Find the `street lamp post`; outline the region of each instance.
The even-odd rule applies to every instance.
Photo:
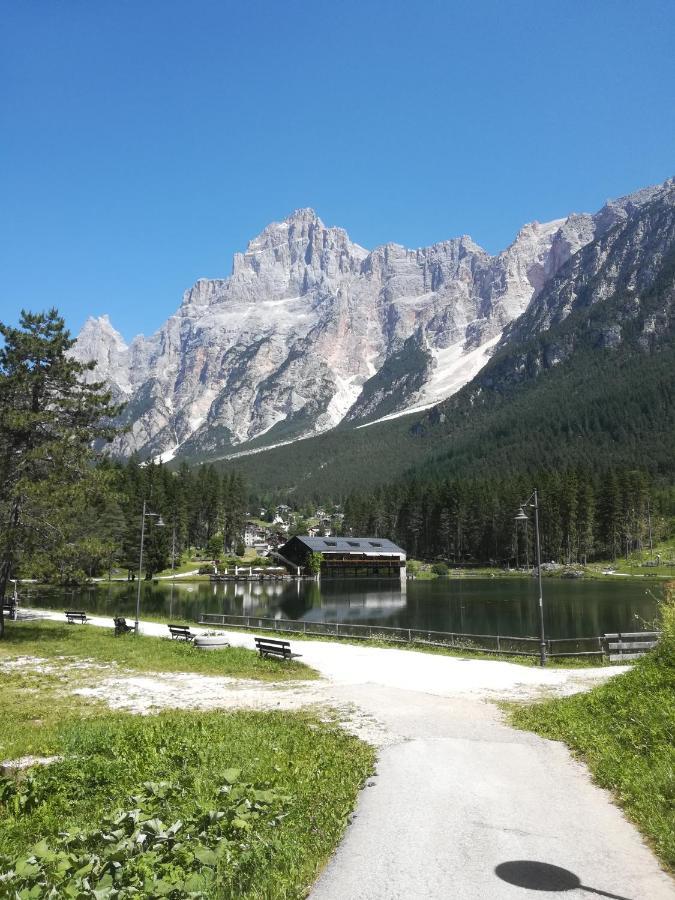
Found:
[[[174,518],[172,533],[172,580],[171,585],[170,608],[170,616],[172,616],[172,611],[174,595],[175,579],[175,561],[176,539],[176,529],[175,520]]]
[[[535,518],[535,526],[538,580],[539,596],[538,602],[539,610],[540,640],[540,663],[542,667],[546,665],[546,646],[543,603],[543,596],[539,521],[539,512],[538,493],[536,488],[525,503],[521,505],[518,513],[515,518],[516,522],[521,521],[526,523],[530,520],[524,508],[529,507],[534,508]]]
[[[143,555],[145,527],[145,520],[150,517],[158,519],[155,527],[163,527],[164,523],[159,514],[146,511],[146,501],[144,498],[142,510],[141,534],[139,560],[139,569],[137,591],[136,609],[135,630],[135,634],[139,634],[139,622],[140,614],[141,592]]]

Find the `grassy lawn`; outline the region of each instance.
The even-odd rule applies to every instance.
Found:
[[[123,668],[139,671],[172,672],[187,672],[271,681],[317,678],[317,672],[296,660],[262,659],[255,651],[237,647],[214,651],[202,651],[185,642],[131,634],[115,637],[112,629],[89,625],[70,625],[46,620],[6,621],[4,641],[0,641],[0,661],[19,656],[32,656],[47,660],[59,657],[72,657],[95,660],[101,663],[113,663]]]
[[[663,636],[656,650],[639,661],[632,670],[585,694],[512,709],[511,717],[514,724],[552,739],[563,741],[586,762],[597,783],[613,792],[619,803],[648,839],[665,866],[675,872],[675,591],[671,588],[662,609]]]
[[[124,897],[128,896],[286,898],[303,897],[340,838],[362,782],[373,769],[374,750],[328,722],[301,713],[217,712],[170,712],[149,716],[110,712],[108,708],[68,692],[79,683],[79,670],[59,665],[61,654],[107,663],[111,647],[129,647],[120,663],[130,668],[193,671],[218,665],[207,652],[200,663],[186,647],[152,638],[122,639],[93,627],[9,623],[6,641],[0,642],[0,687],[3,699],[3,728],[0,734],[0,759],[14,759],[27,754],[61,757],[49,766],[32,766],[16,778],[0,776],[0,896],[43,897]],[[30,656],[49,661],[41,668],[11,668],[12,658]],[[275,681],[283,665],[272,663]]]

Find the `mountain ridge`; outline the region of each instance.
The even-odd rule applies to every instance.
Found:
[[[134,453],[166,460],[176,456],[208,458],[242,451],[252,442],[276,443],[328,431],[339,425],[357,425],[440,402],[467,383],[480,371],[506,328],[527,310],[555,274],[583,247],[656,197],[668,182],[609,203],[596,214],[576,214],[548,223],[533,222],[522,227],[509,247],[492,257],[466,235],[413,250],[391,243],[368,250],[352,242],[344,229],[326,226],[311,208],[298,209],[283,221],[269,224],[233,260],[231,276],[221,279],[200,279],[184,293],[179,308],[155,334],[125,343],[107,316],[85,322],[74,351],[79,358],[98,362],[93,377],[107,380],[116,399],[128,403],[121,422],[129,428],[115,443],[113,452],[124,457]]]

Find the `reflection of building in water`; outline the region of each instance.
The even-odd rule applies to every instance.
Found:
[[[406,577],[406,552],[389,540],[381,538],[321,537],[295,536],[279,549],[280,555],[294,565],[303,567],[307,566],[312,555],[318,553],[322,555],[321,570],[321,578],[340,578],[371,577],[375,578],[394,577],[404,582]]]
[[[320,586],[316,584],[311,585],[315,590],[303,592],[303,596],[294,600],[287,594],[281,604],[281,608],[286,616],[307,621],[333,621],[350,622],[382,620],[395,615],[407,607],[406,585],[371,590],[365,589],[363,580],[348,582],[344,580],[333,582],[322,582]]]
[[[223,600],[223,609],[225,613],[258,614],[266,615],[270,606],[276,605],[278,596],[282,593],[287,585],[270,583],[266,584],[258,582],[242,581],[244,582],[235,582],[214,586],[214,594],[222,592]]]

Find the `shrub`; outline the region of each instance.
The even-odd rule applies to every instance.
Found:
[[[312,552],[307,561],[306,567],[308,571],[314,574],[318,574],[321,569],[321,565],[323,561],[323,554],[319,552]]]

